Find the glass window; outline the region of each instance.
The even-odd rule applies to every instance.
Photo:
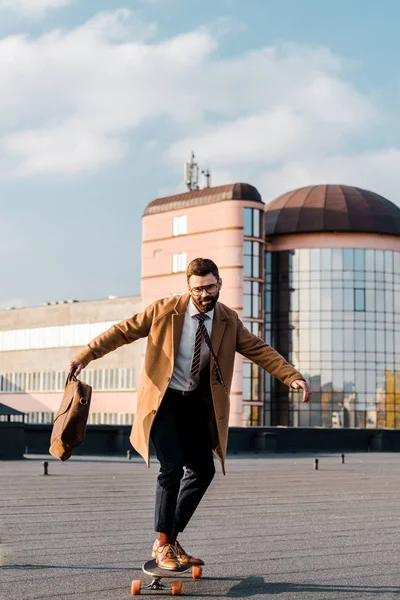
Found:
[[[320,250],[321,270],[324,272],[330,272],[332,267],[332,252],[330,248],[324,248]]]
[[[375,270],[381,272],[385,271],[384,270],[384,251],[380,250],[375,250]]]
[[[244,241],[244,248],[243,246],[244,257],[243,266],[244,270],[243,272],[245,277],[252,277],[252,255],[251,257],[252,251],[251,253],[252,247],[252,242],[248,241]]]
[[[394,252],[386,250],[388,251],[385,251],[385,272],[388,274],[393,272],[393,253]]]
[[[347,248],[343,249],[343,269],[346,270],[352,271],[354,268],[354,250],[352,249]]]
[[[181,216],[177,216],[173,218],[173,236],[175,236],[187,234],[187,218],[186,214]]]
[[[175,273],[180,272],[184,272],[186,271],[187,263],[187,257],[186,253],[174,253],[173,255],[173,259],[172,272]]]
[[[344,298],[344,310],[347,311],[353,311],[354,309],[354,289],[345,289],[343,290]]]
[[[341,329],[334,329],[332,330],[332,334],[333,346],[332,344],[333,351],[343,351],[343,330]]]
[[[376,292],[376,311],[381,312],[383,312],[385,307],[385,302],[384,291],[382,290],[377,289]]]
[[[365,289],[359,288],[355,288],[354,291],[354,310],[357,311],[365,311]]]
[[[310,309],[314,314],[318,314],[320,312],[321,308],[321,301],[320,303],[321,297],[320,290],[319,286],[315,285],[312,285],[312,287],[310,291]]]
[[[245,363],[244,361],[242,370],[243,388],[243,401],[247,401],[251,400],[251,364],[249,363]]]
[[[243,315],[246,317],[251,317],[252,315],[252,307],[251,298],[252,286],[252,282],[248,281],[244,281],[243,287],[244,291],[244,300]]]
[[[261,318],[261,287],[259,282],[244,281],[244,285],[243,308],[243,317]]]
[[[261,237],[261,211],[257,209],[248,208],[244,208],[244,237]]]
[[[252,282],[252,317],[256,318],[260,318],[261,316],[261,305],[260,284],[257,282]]]
[[[364,271],[365,269],[365,251],[362,249],[354,249],[354,269],[357,271]]]
[[[252,237],[253,228],[253,224],[252,209],[250,208],[244,208],[244,236],[248,237]]]
[[[310,268],[310,250],[308,249],[301,249],[299,252],[299,268],[300,272],[304,272],[308,275]]]
[[[245,241],[243,246],[244,258],[244,276],[248,277],[261,278],[261,244],[258,242]]]
[[[257,242],[253,242],[252,247],[252,267],[253,277],[258,278],[262,277],[261,276],[261,260],[260,262],[261,254],[261,244]]]
[[[265,312],[270,313],[272,309],[272,295],[270,291],[268,290],[266,290],[265,295]]]
[[[332,291],[329,289],[321,289],[321,310],[324,311],[331,311],[332,309]]]
[[[343,309],[343,290],[341,289],[334,289],[332,290],[333,302],[333,309],[336,311],[342,311]]]
[[[335,248],[333,249],[332,250],[332,269],[334,270],[338,270],[342,271],[343,269],[343,252],[341,248]]]
[[[321,332],[321,348],[322,352],[329,352],[332,348],[332,330],[330,329],[322,329]]]
[[[371,249],[367,249],[366,251],[365,249],[365,270],[368,271],[375,271],[375,251]]]
[[[393,270],[395,274],[399,275],[400,273],[400,252],[393,252]]]
[[[369,311],[373,312],[375,309],[375,293],[374,289],[366,289],[366,310]]]
[[[253,237],[261,237],[261,211],[256,209],[253,209]]]
[[[393,302],[393,294],[392,290],[388,289],[386,289],[385,294],[385,307],[386,313],[393,313],[393,307],[394,309]]]
[[[315,272],[320,271],[320,249],[316,248],[312,248],[314,249],[310,249],[310,266],[311,272]]]
[[[256,406],[244,405],[242,409],[242,424],[244,427],[257,426],[261,425],[261,406]]]
[[[265,255],[265,270],[267,277],[270,276],[271,276],[272,260],[272,255],[270,252],[266,252]]]

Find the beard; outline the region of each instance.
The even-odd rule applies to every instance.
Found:
[[[218,300],[219,296],[219,290],[215,295],[211,296],[202,297],[196,298],[192,296],[193,303],[199,311],[199,312],[204,313],[211,311],[215,306]]]

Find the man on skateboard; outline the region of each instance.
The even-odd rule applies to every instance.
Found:
[[[222,284],[217,265],[209,259],[196,258],[187,267],[188,293],[154,302],[142,312],[113,326],[93,340],[71,360],[69,368],[76,375],[91,362],[123,345],[144,337],[148,338],[143,372],[139,389],[137,408],[130,439],[133,446],[149,465],[150,438],[153,443],[160,465],[156,491],[155,514],[155,530],[159,534],[153,545],[152,554],[160,568],[174,570],[183,565],[203,565],[203,561],[188,555],[177,540],[178,534],[184,531],[215,474],[213,451],[220,461],[224,475],[229,419],[229,394],[233,373],[235,352],[238,352],[292,388],[303,390],[303,403],[311,399],[311,390],[301,374],[296,370],[276,351],[246,329],[235,311],[218,301]]]

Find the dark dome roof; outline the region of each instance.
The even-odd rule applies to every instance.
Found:
[[[210,187],[197,190],[193,190],[180,194],[156,199],[149,203],[144,211],[144,215],[164,212],[176,209],[180,209],[194,206],[219,202],[229,200],[248,200],[262,203],[261,197],[257,189],[252,185],[245,183],[237,183],[215,187]]]
[[[295,233],[328,232],[358,232],[384,234],[400,236],[400,208],[389,200],[373,192],[350,186],[342,185],[318,185],[301,188],[287,193],[270,202],[265,208],[265,232],[267,236]]]

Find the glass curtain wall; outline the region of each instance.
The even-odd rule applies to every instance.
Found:
[[[264,251],[262,210],[244,207],[244,235],[243,258],[243,274],[244,278],[243,293],[243,321],[248,330],[263,339],[263,299],[264,267],[263,263]],[[243,401],[242,424],[246,426],[257,426],[263,424],[263,387],[262,372],[260,368],[244,359],[243,364]]]
[[[273,423],[294,426],[349,427],[400,427],[400,252],[366,249],[316,248],[266,254],[265,339],[276,347],[305,375],[313,390],[313,397],[310,405],[302,405],[299,393],[286,393],[270,376],[266,376],[265,389],[265,411],[270,410]]]

